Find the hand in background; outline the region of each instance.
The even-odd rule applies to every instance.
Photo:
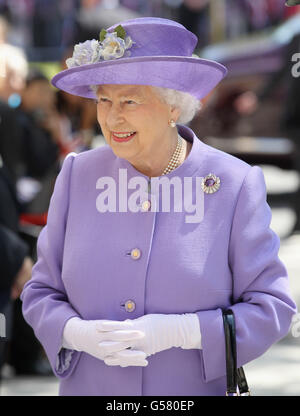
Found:
[[[26,282],[31,278],[33,263],[32,259],[29,257],[25,257],[22,265],[21,268],[17,274],[11,289],[11,299],[16,300],[20,295]]]
[[[255,93],[251,91],[247,91],[239,96],[239,97],[235,99],[234,104],[234,106],[237,112],[243,115],[248,115],[253,113],[257,109],[258,105],[258,101],[257,97]]]
[[[61,120],[58,112],[54,109],[49,108],[45,111],[44,109],[44,115],[43,119],[40,123],[41,127],[42,127],[50,133],[52,138],[54,142],[59,143],[61,142],[62,138],[61,124]]]

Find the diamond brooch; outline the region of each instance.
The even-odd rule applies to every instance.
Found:
[[[202,180],[201,184],[202,190],[206,193],[213,193],[217,191],[220,187],[220,178],[215,175],[211,173],[209,175],[205,176]]]

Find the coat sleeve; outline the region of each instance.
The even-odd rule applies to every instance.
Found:
[[[37,243],[37,260],[32,271],[32,277],[25,285],[21,295],[23,315],[28,324],[32,327],[36,336],[43,346],[55,375],[59,378],[67,378],[72,372],[80,356],[79,352],[61,348],[64,325],[69,318],[79,315],[69,302],[61,276],[64,247],[64,239],[68,213],[70,181],[72,167],[74,156],[70,155],[65,160],[57,178],[49,206],[47,224],[40,233]]]
[[[263,173],[261,167],[253,166],[249,170],[242,184],[237,201],[233,218],[229,246],[229,264],[232,272],[233,284],[232,309],[235,315],[237,340],[237,363],[238,367],[247,363],[263,354],[268,348],[286,335],[290,327],[292,318],[297,310],[290,293],[287,271],[285,267],[278,257],[280,242],[279,238],[270,227],[271,217],[271,210],[266,201],[266,187]],[[215,310],[201,311],[197,312],[200,324],[202,339],[202,349],[204,379],[208,382],[216,378],[226,375],[225,346],[222,313],[220,308]]]

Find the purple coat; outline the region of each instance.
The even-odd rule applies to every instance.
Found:
[[[66,158],[56,182],[49,209],[47,225],[41,231],[38,241],[38,259],[33,269],[32,279],[26,284],[21,295],[24,316],[45,349],[54,373],[60,380],[59,395],[154,395],[224,395],[226,388],[225,348],[222,315],[222,309],[231,306],[236,316],[238,366],[243,365],[264,353],[269,347],[287,334],[297,307],[291,297],[286,268],[278,258],[279,238],[270,228],[271,210],[266,201],[266,188],[262,169],[256,165],[252,167],[239,159],[205,144],[186,126],[178,126],[179,133],[193,144],[191,151],[184,163],[167,176],[192,177],[204,177],[211,172],[221,179],[221,186],[216,193],[204,193],[204,218],[198,223],[185,222],[186,212],[157,212],[153,210],[134,212],[99,212],[96,202],[100,192],[96,185],[99,177],[110,176],[118,183],[119,169],[127,169],[128,180],[136,176],[147,178],[133,167],[127,160],[116,157],[108,145]],[[86,353],[61,349],[63,329],[68,318],[77,316],[87,320],[108,319],[121,321],[155,313],[171,314],[198,313],[202,337],[202,350],[173,348],[148,356],[148,367],[130,367],[110,366]],[[140,256],[136,258],[130,254],[134,248],[140,249]],[[136,306],[130,310],[126,307],[128,299]],[[157,193],[152,201],[159,203]]]

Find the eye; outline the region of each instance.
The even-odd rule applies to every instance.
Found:
[[[97,104],[102,103],[106,103],[111,101],[106,98],[102,97],[100,98],[95,100],[96,105]]]
[[[135,101],[131,100],[127,100],[126,103],[127,104],[137,104]]]

